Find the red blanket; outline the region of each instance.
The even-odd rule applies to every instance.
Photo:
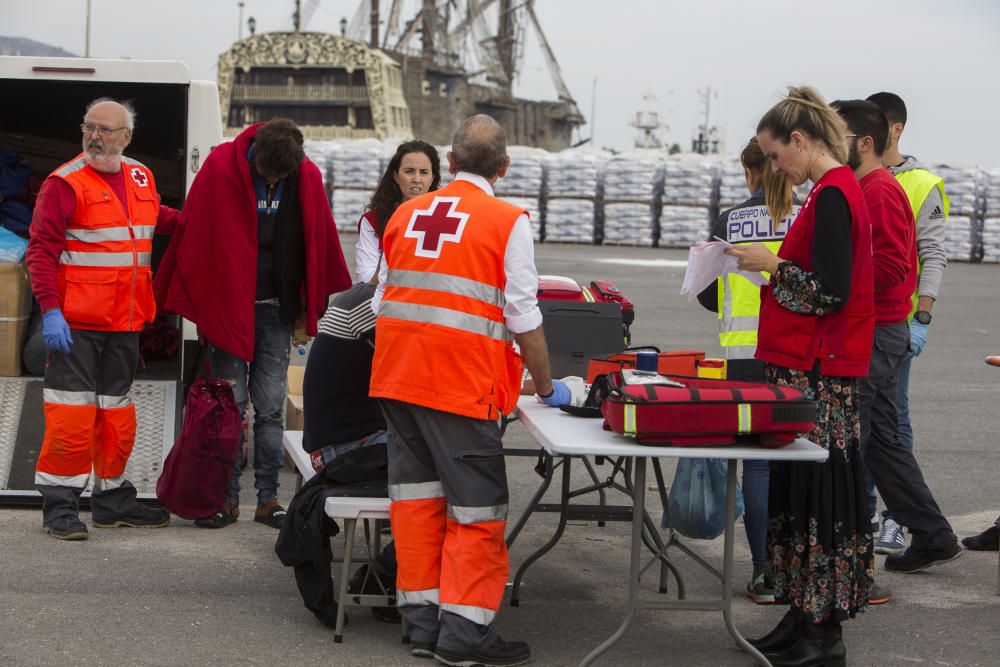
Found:
[[[249,146],[260,125],[254,125],[244,131],[232,141],[219,145],[208,156],[193,183],[185,201],[177,229],[158,269],[154,287],[158,305],[162,310],[179,314],[195,323],[203,337],[214,345],[248,361],[252,360],[254,347],[254,302],[256,286],[257,245],[257,205],[247,157]],[[347,289],[351,282],[319,170],[307,157],[299,169],[299,196],[304,228],[306,257],[305,278],[302,286],[308,335],[316,336],[318,319],[325,311],[329,295]]]

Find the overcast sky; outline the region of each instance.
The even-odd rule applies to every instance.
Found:
[[[907,102],[910,117],[901,147],[926,161],[961,160],[989,168],[1000,167],[1000,75],[1000,3],[995,0],[840,0],[834,4],[797,0],[614,0],[536,0],[537,12],[570,89],[585,116],[591,117],[593,83],[596,77],[595,144],[620,149],[631,147],[634,130],[627,125],[636,111],[646,107],[642,96],[651,91],[657,100],[652,106],[670,126],[665,138],[686,148],[705,111],[699,93],[711,87],[710,123],[722,129],[729,151],[737,152],[752,133],[761,114],[776,101],[788,85],[806,83],[816,86],[828,99],[864,97],[881,89],[896,92]],[[92,56],[184,60],[195,78],[216,79],[216,59],[237,38],[239,12],[237,0],[92,0],[91,49]],[[83,55],[86,0],[0,0],[0,35],[32,38]],[[556,95],[535,39],[529,34],[518,95],[552,99]],[[291,29],[292,0],[245,0],[244,17],[255,16],[258,31]],[[307,29],[339,33],[339,19],[353,16],[357,0],[322,0]]]

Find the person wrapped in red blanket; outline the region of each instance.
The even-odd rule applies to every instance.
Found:
[[[256,521],[279,528],[286,512],[277,499],[277,473],[280,468],[288,359],[293,331],[316,336],[318,319],[325,310],[329,295],[347,289],[351,282],[319,170],[304,154],[302,133],[291,120],[276,118],[268,123],[251,126],[230,142],[213,149],[192,184],[175,234],[161,264],[155,283],[155,294],[162,310],[179,314],[194,322],[210,347],[211,375],[231,382],[242,410],[252,398],[254,406],[254,461],[257,502]],[[242,461],[237,461],[226,504],[217,516],[196,522],[203,527],[221,528],[234,522],[239,515],[239,480]]]

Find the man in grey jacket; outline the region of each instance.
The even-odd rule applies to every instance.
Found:
[[[894,175],[906,193],[915,217],[918,255],[919,279],[910,321],[910,352],[900,369],[898,406],[899,410],[898,438],[902,445],[913,452],[913,432],[909,413],[908,392],[910,370],[913,357],[919,356],[925,345],[933,308],[937,298],[947,259],[943,244],[950,201],[944,191],[944,181],[915,158],[900,153],[900,141],[907,119],[906,105],[898,95],[887,92],[879,92],[866,98],[881,108],[890,122],[889,142],[883,156],[883,163]],[[886,554],[901,553],[905,547],[905,538],[903,529],[887,510],[883,515],[883,525],[875,546],[875,552]],[[877,515],[872,522],[877,526]]]

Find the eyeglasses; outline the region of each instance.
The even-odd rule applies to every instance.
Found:
[[[847,138],[856,138],[860,135],[854,134],[845,134],[844,137]]]
[[[99,132],[100,136],[107,138],[116,132],[127,128],[125,126],[117,128],[109,128],[88,123],[82,123],[80,128],[84,135],[90,135],[95,131]]]

